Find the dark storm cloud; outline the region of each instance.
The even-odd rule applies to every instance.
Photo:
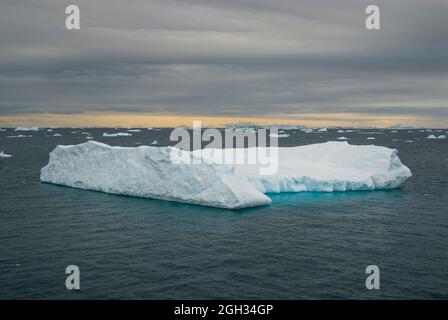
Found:
[[[368,31],[364,26],[366,1],[233,1],[118,1],[41,1],[8,1],[0,2],[0,115],[43,112],[72,113],[95,111],[128,111],[180,113],[204,115],[248,115],[341,112],[424,115],[438,117],[447,115],[448,56],[447,1],[375,1],[381,9],[382,31]],[[76,3],[81,9],[81,31],[65,31],[65,6]]]

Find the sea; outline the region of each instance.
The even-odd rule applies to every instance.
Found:
[[[48,163],[50,152],[58,145],[70,145],[86,142],[86,136],[111,145],[128,146],[150,145],[155,139],[159,146],[173,145],[169,138],[172,129],[143,129],[126,137],[103,137],[103,133],[127,132],[127,129],[87,128],[66,128],[21,132],[10,128],[0,132],[0,149],[13,157],[0,159],[0,299],[448,299],[448,139],[426,139],[430,135],[447,135],[446,130],[426,129],[357,129],[342,133],[333,128],[323,132],[306,133],[297,129],[283,130],[290,136],[279,140],[279,146],[297,146],[336,140],[343,135],[351,145],[373,144],[397,149],[402,162],[411,169],[413,176],[397,189],[355,192],[271,194],[272,205],[240,210],[227,210],[156,200],[115,195],[48,184],[40,181],[40,169]],[[69,290],[66,286],[68,265],[78,266],[80,273],[80,290]],[[379,272],[379,289],[366,289],[366,267],[376,265]]]

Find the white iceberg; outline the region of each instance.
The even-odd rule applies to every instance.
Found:
[[[0,158],[8,158],[13,156],[11,155],[5,154],[3,151],[0,151]]]
[[[349,139],[343,136],[340,137],[338,137],[337,140],[347,140]]]
[[[159,143],[157,142],[159,141],[155,140],[150,144],[152,145],[156,145]]]
[[[56,137],[61,137],[62,135],[57,133],[52,136]]]
[[[236,176],[230,167],[211,164],[185,165],[171,162],[171,147],[151,147],[147,146],[133,147],[112,147],[98,142],[90,141],[82,144],[71,146],[58,146],[51,152],[49,164],[41,170],[41,181],[79,188],[100,191],[109,193],[166,200],[224,208],[234,209],[269,204],[271,199],[259,191],[243,177]]]
[[[141,130],[139,129],[129,129],[128,132],[141,132]]]
[[[377,138],[373,137],[367,137],[366,140],[374,140]]]
[[[275,134],[277,133],[270,133],[270,135],[268,136],[275,138],[275,137],[278,138],[286,138],[290,136],[289,134],[283,133]]]
[[[131,133],[123,132],[119,132],[117,133],[113,133],[111,134],[107,133],[103,133],[103,137],[117,137],[132,136],[132,134]]]
[[[317,130],[319,131],[317,132],[327,132],[328,131],[327,128],[322,128]]]
[[[13,130],[15,131],[39,131],[39,128],[37,127],[18,127]]]
[[[431,134],[426,138],[429,139],[446,139],[446,135],[442,135],[436,136],[432,134]]]
[[[224,158],[233,157],[234,150],[237,158],[244,157],[248,149],[207,149],[190,152],[182,151],[197,159],[204,159],[200,164],[181,164],[172,162],[170,157],[173,147],[153,147],[149,146],[129,147],[112,147],[99,142],[89,141],[82,144],[70,146],[59,146],[51,152],[49,164],[41,169],[41,181],[79,188],[117,194],[174,201],[230,209],[235,209],[269,204],[271,200],[265,193],[316,191],[321,192],[385,189],[396,188],[411,175],[411,171],[401,163],[396,150],[378,146],[361,146],[351,145],[346,142],[330,142],[297,147],[285,147],[277,148],[279,158],[278,171],[272,175],[260,175],[260,165],[239,164],[235,165],[216,164],[210,154],[211,150],[215,157],[221,153]]]

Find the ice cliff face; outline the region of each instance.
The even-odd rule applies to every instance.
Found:
[[[264,193],[318,191],[323,192],[396,188],[411,175],[410,170],[400,162],[396,150],[375,146],[359,146],[351,145],[346,142],[331,142],[291,148],[278,148],[278,171],[273,175],[260,175],[260,165],[223,165],[218,163],[199,150],[191,153],[193,157],[202,157],[206,160],[198,164],[175,164],[170,159],[171,147],[112,147],[98,142],[90,141],[82,144],[71,146],[59,146],[51,152],[49,164],[41,169],[41,181],[79,188],[100,191],[109,193],[158,199],[230,209],[234,209],[264,205],[272,201]],[[224,158],[232,155],[228,154],[228,149],[214,149],[215,155],[221,153]],[[237,157],[243,156],[247,149],[234,149]]]
[[[48,182],[78,188],[99,191],[108,193],[167,200],[186,203],[233,209],[269,204],[272,200],[254,188],[246,179],[234,175],[232,168],[210,164],[187,165],[181,164],[175,164],[170,161],[170,146],[161,148],[144,146],[136,147],[113,147],[92,141],[72,146],[59,146],[51,152],[49,164],[41,170],[41,181]]]

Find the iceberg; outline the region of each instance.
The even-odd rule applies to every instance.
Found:
[[[99,191],[108,193],[165,200],[223,208],[234,209],[263,205],[271,203],[271,199],[259,191],[247,180],[234,174],[231,167],[204,163],[192,165],[178,164],[172,162],[170,157],[172,147],[152,147],[148,146],[130,147],[114,147],[94,141],[89,141],[82,144],[70,146],[57,146],[50,154],[50,160],[48,165],[41,169],[41,181],[78,188]]]
[[[35,131],[33,132],[39,131],[39,128],[37,127],[29,127],[31,128],[25,127],[18,127],[13,130],[15,131]]]
[[[118,133],[109,134],[107,133],[103,133],[103,137],[115,137],[128,136],[132,136],[132,134],[130,133],[124,132],[120,132]]]
[[[289,137],[289,134],[283,133],[275,134],[277,133],[270,133],[270,135],[268,136],[275,138],[285,138]]]
[[[442,135],[436,136],[432,134],[431,134],[426,138],[429,139],[446,139],[446,135]]]
[[[0,151],[0,158],[8,158],[13,156],[11,155],[5,154],[3,151]]]
[[[141,146],[137,147],[114,147],[94,141],[89,141],[83,144],[67,146],[58,146],[51,152],[48,165],[41,169],[41,181],[78,188],[116,194],[165,200],[230,209],[235,209],[265,205],[272,202],[267,193],[294,192],[323,192],[384,189],[395,188],[412,175],[410,170],[401,163],[396,150],[372,145],[351,145],[346,142],[329,142],[304,146],[275,148],[278,153],[278,171],[272,175],[260,175],[260,164],[243,164],[225,165],[215,160],[236,156],[236,159],[246,156],[250,149],[269,149],[271,148],[225,149],[206,149],[190,152],[168,147]],[[173,149],[178,152],[186,153],[196,159],[203,160],[196,164],[185,164],[172,162],[170,157]]]
[[[343,136],[340,137],[338,137],[337,140],[347,140],[349,139]]]

